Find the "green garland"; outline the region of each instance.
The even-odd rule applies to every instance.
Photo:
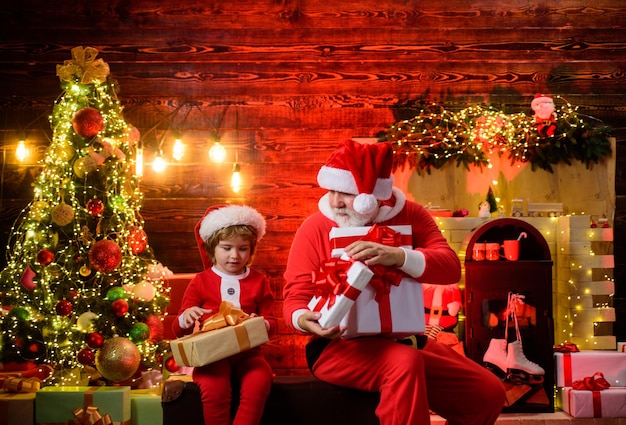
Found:
[[[489,165],[489,154],[507,155],[513,165],[517,162],[530,163],[533,171],[539,168],[553,173],[553,165],[564,162],[570,166],[574,160],[584,163],[587,168],[612,154],[609,128],[603,125],[594,127],[584,121],[570,104],[566,101],[556,112],[555,132],[550,136],[540,136],[534,117],[522,113],[508,114],[488,106],[472,106],[455,113],[447,110],[440,105],[434,104],[423,107],[415,117],[393,124],[378,140],[382,142],[391,142],[394,147],[394,169],[407,166],[419,173],[423,171],[430,173],[432,169],[439,169],[451,162],[455,162],[457,167],[463,165],[467,170],[471,164],[480,167]]]

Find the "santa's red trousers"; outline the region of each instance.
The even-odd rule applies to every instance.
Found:
[[[272,369],[257,347],[205,366],[193,368],[193,381],[199,385],[203,405],[204,423],[208,425],[255,425],[260,423],[267,398],[270,392],[272,380]],[[239,406],[232,422],[230,417],[231,405],[231,378],[239,382],[240,392]]]
[[[350,339],[334,339],[323,351],[313,366],[313,374],[319,379],[336,385],[370,391],[380,391],[380,401],[375,412],[382,425],[424,425],[430,423],[430,409],[447,420],[449,425],[487,425],[495,423],[505,402],[505,389],[501,381],[491,372],[445,345],[429,338],[422,350],[383,338],[367,337]]]

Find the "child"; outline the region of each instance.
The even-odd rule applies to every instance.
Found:
[[[172,325],[174,333],[177,337],[192,333],[197,321],[202,322],[218,311],[221,301],[228,301],[251,316],[263,316],[269,335],[276,331],[277,323],[273,315],[273,295],[270,289],[268,279],[260,273],[249,268],[257,243],[265,235],[265,220],[257,211],[247,206],[223,206],[210,207],[195,229],[197,239],[205,270],[194,277],[186,289],[177,318]],[[231,380],[237,382],[240,389],[239,405],[232,424],[237,425],[259,424],[269,394],[272,380],[272,369],[263,356],[259,346],[222,360],[200,367],[193,368],[193,379],[199,386],[203,403],[204,421],[207,425],[231,424]]]

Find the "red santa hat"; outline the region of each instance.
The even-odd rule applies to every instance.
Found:
[[[257,242],[266,234],[266,224],[265,220],[261,214],[251,207],[247,206],[233,205],[218,205],[209,207],[202,218],[195,227],[196,240],[200,249],[203,264],[205,269],[211,267],[212,263],[210,258],[206,252],[204,245],[209,238],[217,231],[235,225],[249,225],[255,228],[257,235]]]
[[[549,102],[547,101],[553,102],[553,100],[551,96],[547,94],[545,94],[537,93],[534,97],[531,103],[531,108],[534,110],[538,104],[545,102]]]
[[[350,139],[345,139],[331,155],[325,165],[321,167],[317,177],[318,184],[323,188],[330,190],[357,195],[354,200],[353,206],[355,211],[361,214],[369,214],[375,211],[379,200],[386,200],[391,197],[393,185],[392,167],[393,163],[393,152],[390,144],[385,142],[370,144],[362,144]]]

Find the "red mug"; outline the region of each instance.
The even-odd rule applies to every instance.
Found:
[[[485,259],[486,245],[485,243],[475,243],[473,247],[472,255],[472,259],[475,261],[484,261]]]
[[[485,255],[487,260],[492,261],[498,261],[500,258],[500,244],[498,243],[487,243],[485,244],[486,248],[486,252]]]
[[[517,261],[519,257],[520,244],[520,240],[504,240],[502,246],[504,254],[503,257],[510,261]]]

